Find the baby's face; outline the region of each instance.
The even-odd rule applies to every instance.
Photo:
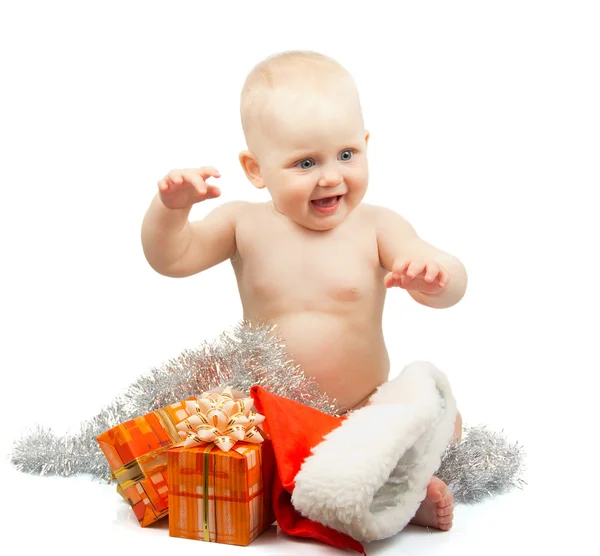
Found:
[[[365,196],[368,180],[368,169],[366,147],[368,135],[365,131],[359,105],[354,97],[336,96],[304,104],[292,101],[279,105],[266,122],[259,142],[258,155],[262,178],[271,195],[275,209],[304,227],[314,230],[329,230],[340,224]]]

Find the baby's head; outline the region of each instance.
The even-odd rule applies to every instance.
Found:
[[[348,72],[332,59],[314,52],[287,52],[269,58],[258,64],[249,75],[243,88],[241,100],[241,115],[244,132],[249,150],[240,153],[240,160],[248,178],[258,188],[267,188],[272,198],[275,209],[304,227],[315,230],[327,230],[339,225],[364,197],[368,181],[368,169],[366,149],[369,134],[365,131],[357,88]],[[314,201],[326,198],[330,201]]]

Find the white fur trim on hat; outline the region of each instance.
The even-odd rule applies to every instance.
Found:
[[[387,538],[402,530],[415,514],[426,495],[427,486],[441,462],[441,458],[452,437],[457,409],[446,375],[427,362],[415,362],[405,368],[397,379],[383,384],[372,397],[368,405],[349,414],[340,426],[329,433],[304,462],[296,477],[291,503],[305,517],[347,534],[359,541],[369,541]]]

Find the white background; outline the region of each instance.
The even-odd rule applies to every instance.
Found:
[[[198,219],[222,202],[239,198],[262,203],[268,193],[254,189],[244,176],[236,157],[245,147],[239,119],[239,93],[247,72],[265,56],[287,49],[314,49],[336,58],[354,75],[359,87],[368,130],[371,175],[366,201],[391,207],[410,221],[424,239],[460,257],[469,271],[469,292],[459,305],[441,312],[418,305],[402,290],[389,291],[384,317],[385,336],[395,370],[415,359],[430,359],[449,375],[465,424],[485,424],[524,445],[528,453],[527,488],[473,507],[457,507],[454,530],[440,535],[410,528],[394,539],[369,546],[368,554],[522,554],[541,545],[587,547],[589,528],[594,526],[596,410],[599,363],[598,187],[600,183],[600,20],[597,2],[430,2],[105,2],[4,2],[0,11],[1,84],[0,170],[2,453],[30,426],[39,422],[61,433],[91,417],[143,372],[235,325],[242,313],[229,263],[187,279],[159,277],[146,263],[140,245],[140,224],[160,178],[172,168],[213,165],[221,171],[222,198],[196,206],[191,215]],[[17,472],[2,458],[2,542],[17,542],[23,555],[56,546],[68,553],[155,553],[184,548],[219,554],[237,549],[170,539],[164,526],[141,531],[111,487],[90,482],[88,478],[59,479],[30,477]],[[316,544],[278,538],[273,531],[240,553],[281,554],[320,553]]]

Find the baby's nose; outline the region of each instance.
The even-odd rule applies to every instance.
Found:
[[[340,173],[335,171],[329,170],[331,171],[324,171],[319,180],[319,186],[333,186],[337,185],[342,181],[342,177]]]

